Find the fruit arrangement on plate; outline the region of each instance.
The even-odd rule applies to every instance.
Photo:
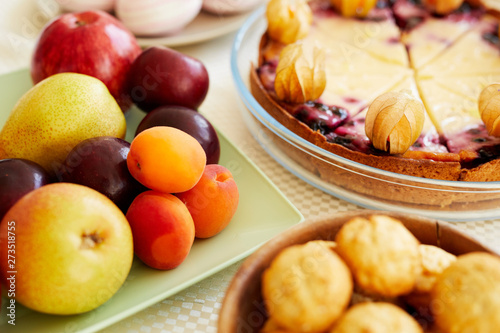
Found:
[[[31,71],[34,86],[19,99],[0,132],[0,275],[3,285],[8,289],[10,279],[15,279],[15,300],[30,309],[49,314],[77,314],[87,312],[106,302],[121,287],[130,271],[134,254],[149,267],[161,270],[175,269],[186,259],[196,238],[210,238],[220,233],[230,222],[238,207],[239,197],[238,187],[230,171],[219,163],[220,145],[217,133],[209,121],[197,111],[208,93],[209,79],[207,70],[201,61],[165,47],[152,47],[142,51],[131,32],[112,16],[102,11],[88,11],[77,14],[62,14],[45,27],[35,47]],[[124,140],[127,125],[125,115],[133,102],[146,113],[138,128],[130,143]]]
[[[346,213],[316,220],[293,227],[271,240],[244,262],[230,284],[219,316],[219,330],[225,332],[237,331],[271,333],[286,332],[348,332],[352,333],[371,332],[439,332],[443,333],[462,332],[496,333],[499,325],[498,308],[500,297],[500,259],[497,254],[442,222],[419,217],[388,212],[363,211]]]

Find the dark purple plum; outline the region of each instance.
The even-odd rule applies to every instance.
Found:
[[[133,178],[128,170],[126,161],[130,148],[130,143],[124,140],[113,137],[98,137],[89,139],[83,141],[73,148],[68,155],[63,163],[58,177],[61,181],[84,185],[96,190],[109,198],[125,213],[133,200],[136,196],[147,189]]]
[[[208,120],[197,111],[181,106],[164,106],[156,109],[146,115],[139,125],[136,131],[136,135],[148,128],[156,126],[165,126],[174,127],[181,130],[194,137],[202,146],[207,156],[207,164],[218,164],[220,153],[220,143],[216,131]]]
[[[208,73],[203,63],[197,59],[163,46],[154,46],[143,51],[135,60],[132,64],[128,74],[127,84],[129,93],[134,103],[142,110],[148,112],[158,107],[165,105],[182,105],[196,110],[204,100],[207,94],[209,86],[209,78]]]
[[[51,182],[51,179],[49,175],[41,166],[34,162],[23,159],[5,159],[0,161],[0,221],[6,213],[20,198],[26,194]]]

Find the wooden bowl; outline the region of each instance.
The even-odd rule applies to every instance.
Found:
[[[263,272],[270,264],[273,258],[283,249],[292,245],[305,243],[311,240],[334,240],[336,234],[344,223],[356,216],[367,216],[377,214],[382,214],[394,217],[402,222],[422,244],[434,245],[456,255],[477,251],[481,251],[496,254],[494,251],[482,245],[476,240],[458,231],[448,223],[412,215],[390,212],[363,210],[339,214],[329,217],[304,222],[291,228],[270,240],[248,258],[244,262],[232,280],[225,296],[219,316],[218,329],[219,333],[230,333],[243,332],[247,333],[258,332],[265,322],[267,317],[261,294],[261,276]]]

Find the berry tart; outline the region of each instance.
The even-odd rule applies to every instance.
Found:
[[[288,0],[270,0],[267,10],[268,27],[260,42],[258,63],[250,70],[250,85],[252,93],[261,106],[273,117],[300,137],[333,154],[376,168],[401,174],[432,179],[459,181],[500,181],[500,86],[494,83],[500,81],[500,44],[497,11],[478,1],[448,0],[314,0],[310,1]],[[326,181],[364,193],[374,194],[368,183],[353,185],[352,180],[332,171],[328,164],[287,147],[287,154],[303,166]],[[413,203],[429,203],[438,201],[443,206],[457,199],[443,197],[423,198],[416,192]],[[389,187],[382,198],[392,201],[402,194],[397,189],[391,195]],[[463,202],[475,201],[470,195],[458,199]]]

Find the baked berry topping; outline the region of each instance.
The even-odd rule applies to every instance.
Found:
[[[330,133],[326,136],[328,142],[335,143],[343,146],[351,150],[356,151],[362,152],[368,154],[385,154],[385,152],[379,151],[375,149],[372,145],[370,140],[366,136],[364,132],[364,118],[360,117],[348,121],[343,125],[337,128],[334,132]]]
[[[326,0],[311,0],[313,1],[309,1],[309,5],[315,17],[323,17],[338,16],[339,14],[335,11],[331,5],[330,1]]]
[[[469,3],[465,2],[455,11],[446,15],[438,15],[429,13],[422,4],[421,1],[401,0],[397,0],[393,6],[393,10],[397,25],[404,30],[411,30],[418,26],[429,17],[437,17],[455,22],[466,21],[478,21],[484,12],[481,8],[473,8]]]
[[[355,117],[336,129],[335,131],[326,136],[328,141],[332,143],[336,143],[344,146],[352,150],[374,155],[379,155],[384,156],[389,154],[385,152],[374,148],[371,142],[365,134],[365,118],[361,116]],[[449,151],[442,143],[438,134],[434,133],[422,133],[415,143],[408,149],[412,151],[421,151],[439,153],[446,153]]]
[[[393,6],[393,11],[396,21],[397,25],[404,30],[410,30],[416,27],[428,17],[430,16],[429,12],[421,5],[420,1],[398,0]]]
[[[257,69],[257,72],[263,85],[266,90],[270,91],[274,91],[274,84],[276,76],[277,61],[272,61],[271,62],[267,62],[265,63]]]
[[[430,132],[428,133],[422,133],[415,143],[408,150],[415,151],[424,151],[438,153],[447,153],[448,150],[437,133]]]
[[[500,40],[498,34],[497,35],[498,29],[498,25],[496,25],[494,30],[485,32],[482,36],[484,40],[485,40],[492,45],[497,48],[500,48]]]
[[[500,138],[489,135],[484,125],[485,124],[476,124],[448,138],[447,143],[448,150],[452,153],[459,153],[462,151],[469,151],[476,152],[478,158],[474,159],[471,161],[467,161],[467,165],[463,165],[464,167],[471,168],[487,162],[499,157],[500,155]]]
[[[288,110],[295,118],[304,123],[314,131],[318,131],[322,134],[325,135],[331,132],[345,121],[348,117],[348,111],[342,108],[335,106],[329,106],[321,103],[313,102],[309,102],[302,105],[287,107]]]
[[[393,0],[379,0],[377,3],[376,8],[382,9],[385,8],[391,8],[394,4],[397,1]]]

